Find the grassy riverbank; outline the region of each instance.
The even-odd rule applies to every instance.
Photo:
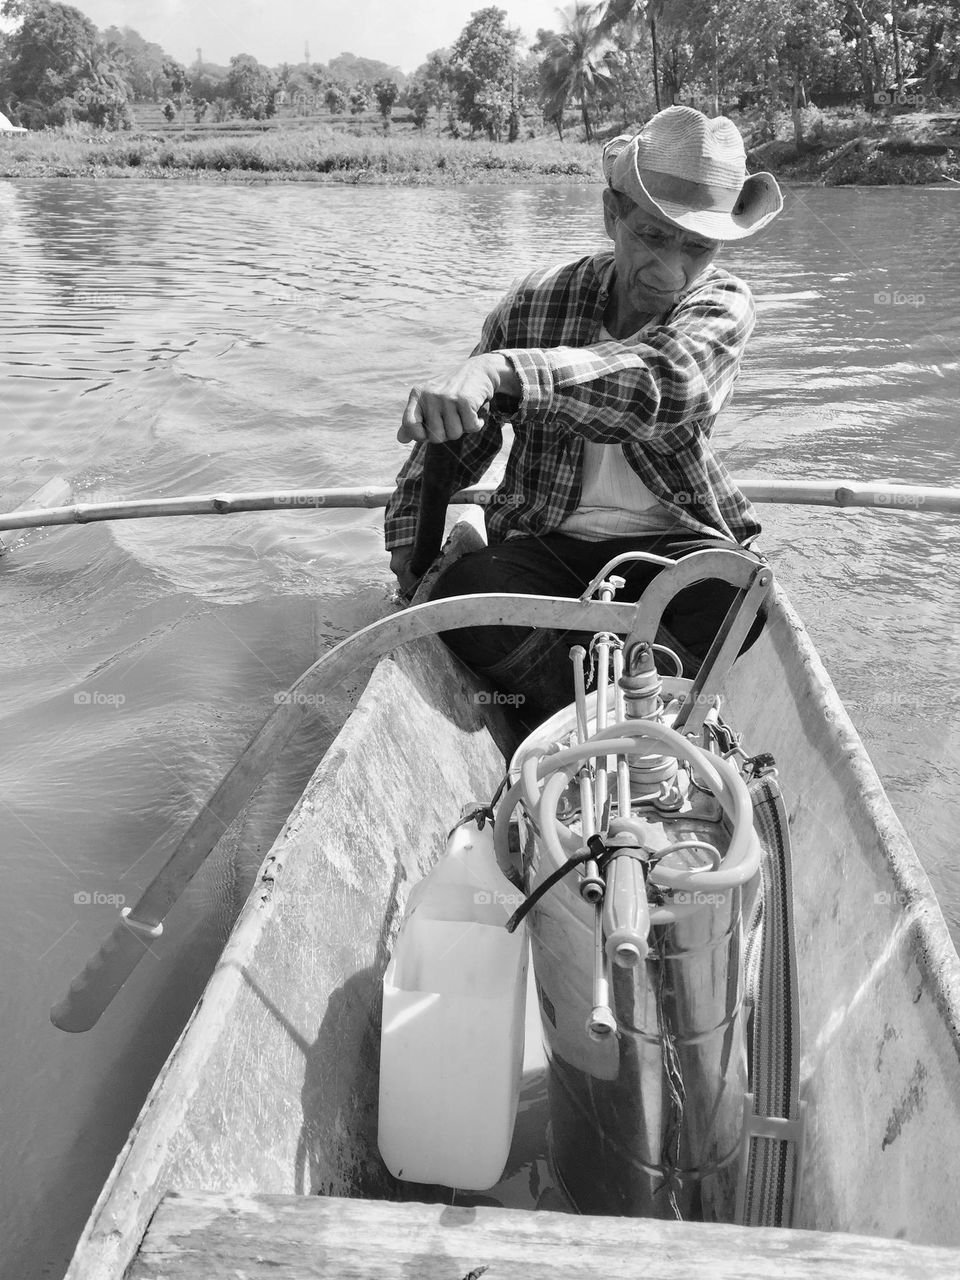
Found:
[[[373,120],[346,127],[324,122],[280,122],[264,126],[235,123],[222,128],[168,129],[120,134],[74,128],[0,137],[0,177],[127,177],[229,181],[300,181],[405,185],[458,185],[468,183],[601,182],[599,144],[545,136],[506,144],[464,139],[394,127],[387,133]],[[804,144],[796,148],[788,115],[781,118],[775,139],[750,146],[759,137],[757,121],[745,116],[737,121],[747,141],[752,169],[766,168],[784,180],[825,185],[866,184],[918,184],[960,180],[960,113],[872,116],[859,110],[820,112],[813,108],[804,113]]]
[[[0,144],[0,177],[128,177],[303,181],[408,185],[455,185],[473,182],[563,181],[588,182],[601,180],[598,146],[543,138],[506,144],[418,134],[348,133],[322,124],[309,128],[242,133],[234,131],[199,136],[114,134],[82,135],[61,130],[5,138]]]

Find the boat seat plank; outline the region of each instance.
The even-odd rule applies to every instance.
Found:
[[[159,1204],[127,1280],[258,1280],[268,1276],[273,1280],[388,1280],[475,1280],[581,1280],[586,1275],[625,1280],[653,1274],[660,1280],[816,1280],[955,1280],[960,1273],[960,1250],[914,1245],[901,1240],[820,1232],[576,1215],[552,1212],[299,1196],[171,1193]]]

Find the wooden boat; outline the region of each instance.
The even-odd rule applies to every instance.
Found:
[[[777,588],[761,639],[731,668],[723,687],[725,717],[743,732],[747,751],[773,753],[783,782],[791,835],[802,1021],[801,1088],[807,1119],[798,1213],[792,1230],[496,1208],[496,1192],[435,1204],[437,1191],[395,1182],[376,1150],[380,985],[407,891],[436,858],[463,805],[495,792],[517,740],[505,717],[436,639],[420,639],[379,662],[358,704],[320,764],[265,862],[202,999],[154,1086],[78,1243],[66,1280],[196,1276],[478,1276],[646,1275],[639,1251],[648,1251],[657,1276],[957,1276],[960,1259],[960,965],[931,887],[801,622]],[[523,1122],[506,1173],[514,1190],[543,1171]]]

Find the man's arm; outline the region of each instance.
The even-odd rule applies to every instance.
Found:
[[[592,442],[606,444],[641,442],[670,451],[684,443],[694,425],[717,414],[731,393],[745,346],[755,322],[755,305],[745,284],[725,274],[718,279],[705,282],[677,307],[668,320],[636,340],[606,341],[584,347],[561,346],[547,349],[510,348],[501,352],[515,369],[522,387],[518,421],[545,421],[570,430]]]
[[[482,343],[466,363],[412,390],[398,438],[439,441],[476,433],[478,409],[496,393],[519,398],[517,421],[552,422],[598,444],[618,444],[640,441],[672,451],[689,435],[694,424],[716,415],[731,394],[742,354],[755,322],[755,305],[746,285],[725,273],[698,286],[664,322],[637,340],[599,342],[589,346],[497,347]]]

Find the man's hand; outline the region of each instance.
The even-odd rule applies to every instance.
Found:
[[[488,353],[470,358],[456,370],[436,377],[411,391],[397,436],[401,443],[428,440],[435,443],[458,439],[465,434],[474,434],[482,430],[481,412],[498,392],[519,397],[521,390],[518,376],[506,357],[498,353]]]
[[[401,593],[408,598],[414,594],[420,580],[412,574],[409,567],[413,552],[413,545],[396,548],[391,554],[390,569],[397,579]]]

